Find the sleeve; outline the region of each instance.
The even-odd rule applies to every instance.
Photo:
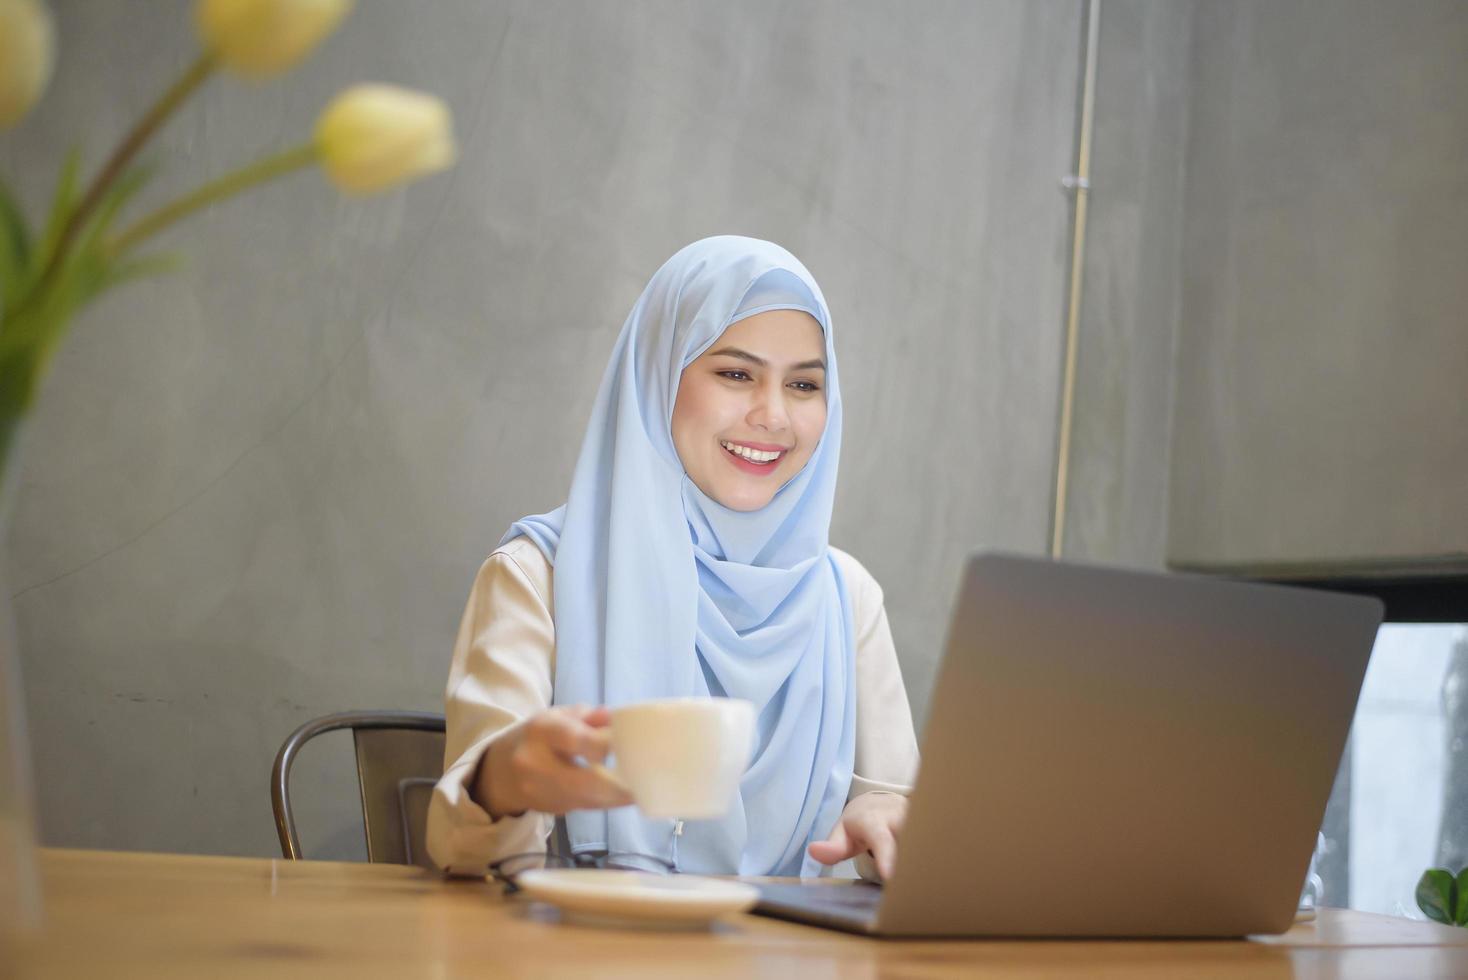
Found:
[[[853,605],[857,620],[856,672],[857,676],[856,740],[853,778],[848,800],[867,792],[881,791],[908,795],[915,781],[920,758],[910,709],[884,605],[881,587],[863,568],[852,577],[856,585]]]
[[[848,554],[845,564],[857,626],[856,673],[857,677],[855,766],[847,801],[869,792],[910,794],[919,766],[918,744],[879,583]],[[854,859],[854,870],[863,879],[880,882],[881,878],[870,855],[863,853]]]
[[[551,703],[555,631],[550,608],[519,562],[509,552],[497,551],[484,563],[476,577],[458,632],[446,692],[445,770],[434,790],[428,811],[427,848],[434,862],[449,874],[483,875],[489,862],[510,854],[544,850],[555,818],[532,810],[520,816],[495,819],[472,799],[470,790],[485,752],[494,739]]]

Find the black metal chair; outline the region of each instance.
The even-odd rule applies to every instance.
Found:
[[[289,781],[292,764],[301,747],[316,735],[349,728],[353,733],[368,858],[369,862],[411,864],[432,868],[425,846],[428,802],[443,766],[445,720],[442,715],[402,711],[342,712],[317,718],[299,727],[283,743],[274,762],[271,780],[272,807],[283,856],[295,860],[303,858],[290,802]]]

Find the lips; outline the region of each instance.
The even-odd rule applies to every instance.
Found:
[[[721,448],[724,456],[733,465],[748,474],[763,476],[771,474],[779,468],[779,464],[789,450],[785,447],[776,446],[766,450],[757,449],[755,444],[726,442],[721,440]],[[766,458],[758,459],[751,459],[730,448],[732,446],[737,447]]]
[[[791,447],[777,444],[768,444],[756,442],[728,440],[721,440],[721,444],[730,445],[730,444],[763,452],[787,452]]]

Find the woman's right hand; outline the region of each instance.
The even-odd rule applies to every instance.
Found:
[[[475,798],[494,817],[517,816],[529,810],[557,814],[584,809],[607,809],[633,803],[628,791],[599,767],[610,751],[610,711],[607,707],[557,706],[538,712],[492,741],[484,756],[475,783]],[[592,765],[579,763],[577,757]]]

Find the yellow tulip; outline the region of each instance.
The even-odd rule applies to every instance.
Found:
[[[246,77],[264,78],[286,71],[303,59],[334,29],[351,9],[352,0],[200,0],[196,9],[196,23],[203,45],[218,56],[226,67]]]
[[[325,173],[340,189],[352,193],[372,193],[412,178],[445,169],[453,164],[456,153],[451,128],[451,115],[446,105],[435,96],[389,85],[363,84],[347,89],[336,97],[321,114],[315,129],[315,144]]]
[[[30,109],[44,90],[51,76],[54,60],[54,29],[48,9],[38,0],[0,0],[0,127],[7,127],[19,121]]]

